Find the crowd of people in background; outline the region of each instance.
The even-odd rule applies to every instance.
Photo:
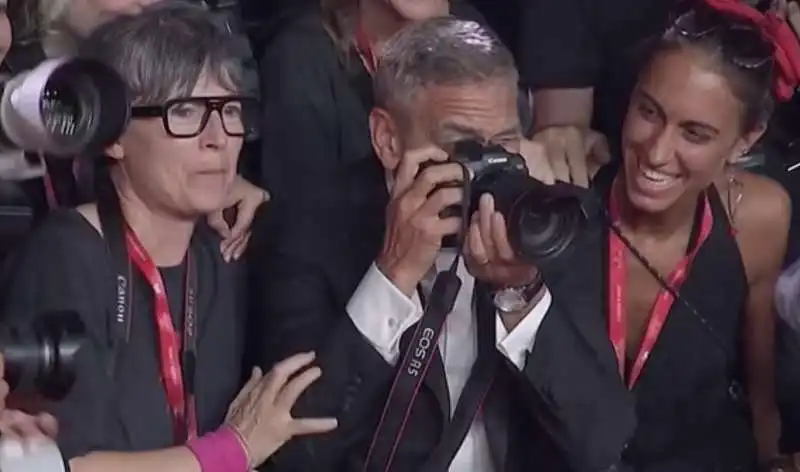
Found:
[[[181,472],[311,471],[546,472],[715,472],[800,470],[800,332],[776,314],[775,287],[782,270],[795,259],[798,186],[790,175],[792,98],[800,80],[800,6],[792,1],[688,0],[546,0],[471,2],[456,0],[327,0],[294,2],[258,25],[220,3],[171,0],[10,0],[0,19],[0,47],[5,71],[18,74],[47,58],[74,56],[102,62],[118,73],[129,91],[130,119],[123,133],[100,154],[45,160],[48,175],[0,189],[5,198],[21,198],[33,211],[22,238],[5,248],[0,323],[30,323],[40,312],[78,312],[88,333],[76,360],[77,381],[64,400],[53,402],[10,396],[0,422],[5,437],[52,436],[72,472],[166,470]],[[529,255],[534,238],[510,212],[531,202],[506,195],[533,179],[599,209],[555,262]],[[470,180],[483,171],[456,161],[466,155],[492,165],[511,156],[503,172],[520,174],[486,193],[472,196]]]

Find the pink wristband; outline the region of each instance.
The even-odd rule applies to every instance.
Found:
[[[239,439],[237,433],[227,426],[223,426],[218,429],[199,438],[189,441],[186,445],[195,456],[201,467],[202,472],[248,472],[249,468],[247,453]]]

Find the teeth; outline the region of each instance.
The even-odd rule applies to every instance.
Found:
[[[649,180],[658,183],[664,183],[671,182],[675,177],[656,171],[647,169],[643,169],[641,172],[644,177]]]

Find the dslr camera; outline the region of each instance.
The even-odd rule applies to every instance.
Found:
[[[76,377],[75,358],[85,338],[85,328],[78,314],[70,311],[43,313],[30,322],[0,326],[0,353],[3,357],[5,370],[4,379],[9,385],[11,393],[40,395],[51,400],[60,400],[68,393]]]
[[[0,327],[0,351],[4,357],[5,369],[5,379],[10,386],[12,393],[29,394],[38,394],[52,400],[58,400],[67,394],[75,378],[75,358],[85,338],[84,326],[76,312],[52,312],[40,315],[31,323]],[[68,470],[55,441],[40,439],[25,446],[13,439],[0,438],[0,472],[65,472]]]
[[[38,177],[44,174],[44,163],[39,156],[43,154],[58,157],[71,158],[78,154],[93,154],[111,143],[123,132],[130,116],[127,90],[124,82],[114,70],[98,61],[80,58],[62,59],[46,60],[33,69],[13,76],[0,76],[0,179],[21,180]]]
[[[557,263],[579,240],[587,227],[598,214],[594,196],[589,190],[563,182],[547,185],[529,176],[527,165],[521,155],[509,152],[499,145],[484,145],[472,139],[456,143],[448,161],[458,163],[468,170],[470,181],[451,185],[467,186],[465,194],[468,216],[477,211],[480,196],[486,193],[493,195],[497,211],[504,215],[510,243],[519,259],[541,268]],[[452,207],[445,210],[442,217],[461,215],[462,207]]]

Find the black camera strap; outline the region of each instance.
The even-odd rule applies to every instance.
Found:
[[[108,247],[112,265],[112,272],[114,279],[114,295],[109,317],[110,345],[112,354],[109,360],[108,369],[109,376],[114,379],[121,346],[127,343],[129,339],[132,316],[133,280],[132,265],[127,254],[124,231],[125,225],[119,206],[119,200],[115,189],[111,188],[106,191],[100,192],[97,204],[98,215],[103,235]]]
[[[394,456],[402,437],[415,400],[432,360],[447,317],[452,310],[458,293],[461,287],[461,282],[454,270],[438,273],[421,319],[417,324],[408,348],[402,355],[397,367],[397,371],[364,463],[363,472],[390,471]]]
[[[478,356],[460,396],[451,420],[446,423],[441,439],[419,472],[446,472],[461,446],[475,418],[482,409],[486,398],[492,386],[499,365],[500,355],[495,346],[496,342],[495,313],[494,306],[488,296],[488,289],[476,284],[473,295],[472,311],[476,319],[478,342]]]
[[[402,438],[415,400],[430,366],[447,318],[453,307],[462,282],[453,271],[445,271],[437,275],[422,317],[415,327],[409,346],[403,354],[394,380],[365,460],[363,472],[390,472],[394,457]],[[473,298],[473,312],[478,320],[478,336],[491,336],[478,342],[479,352],[458,402],[453,416],[446,424],[441,441],[437,444],[422,470],[426,472],[440,472],[445,471],[460,447],[492,384],[496,366],[497,353],[494,347],[494,318],[480,315],[477,286]]]

